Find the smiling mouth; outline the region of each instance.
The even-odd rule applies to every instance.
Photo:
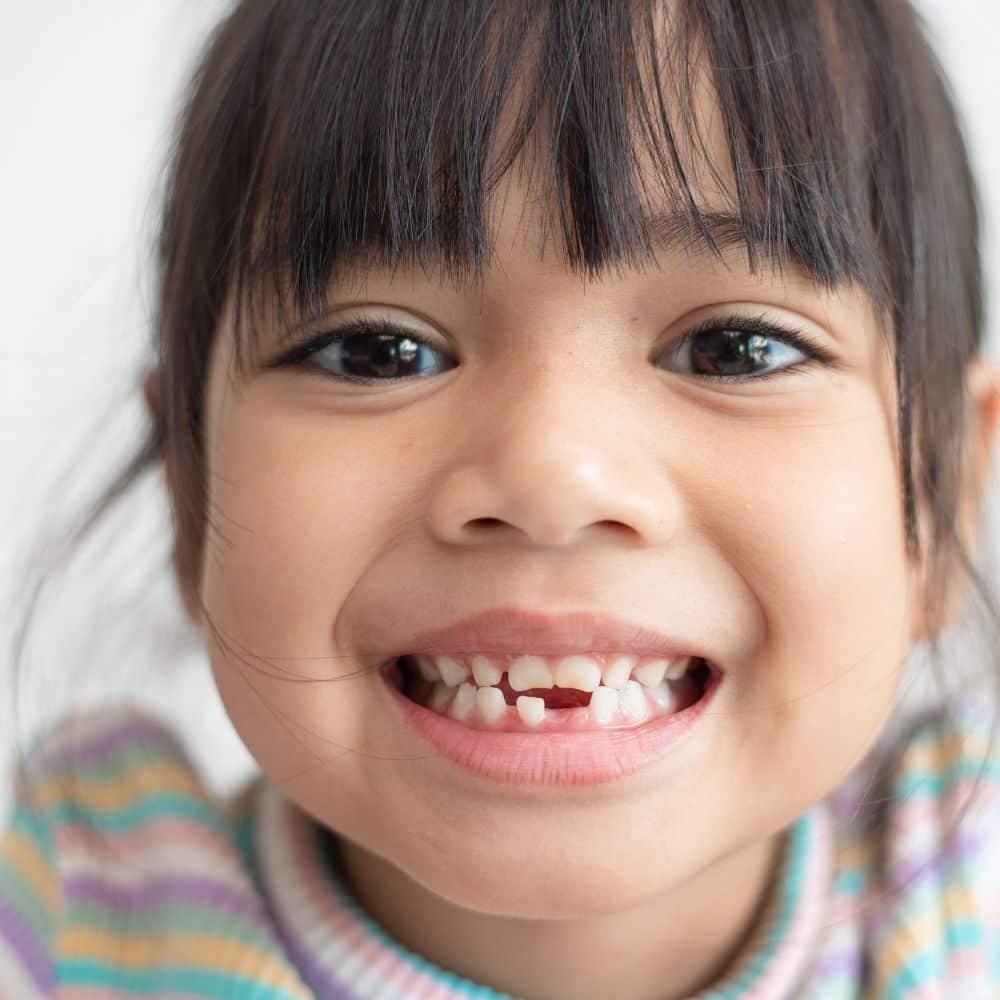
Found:
[[[488,685],[477,685],[471,677],[459,683],[447,684],[442,680],[430,681],[419,668],[415,657],[404,655],[388,664],[384,674],[388,682],[411,701],[425,709],[472,729],[496,732],[560,732],[634,729],[650,721],[684,713],[702,700],[711,684],[719,679],[719,672],[701,657],[690,657],[683,675],[673,678],[646,678],[650,683],[620,678],[611,687],[601,683],[589,690],[570,686],[562,687],[512,688],[508,669],[503,669],[499,679]]]

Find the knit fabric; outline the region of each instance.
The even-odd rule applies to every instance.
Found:
[[[89,1000],[146,996],[251,1000],[375,1000],[445,1000],[508,997],[434,965],[392,939],[353,898],[334,851],[323,848],[324,833],[264,778],[235,804],[214,802],[178,740],[161,723],[131,710],[109,710],[69,720],[41,741],[18,772],[14,810],[0,849],[0,996],[14,1000]],[[697,1000],[983,1000],[1000,996],[1000,756],[991,743],[993,711],[974,701],[953,701],[923,714],[893,747],[876,746],[838,789],[787,829],[773,892],[754,932],[719,981],[697,995]]]

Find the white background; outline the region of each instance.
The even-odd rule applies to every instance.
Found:
[[[26,584],[21,567],[31,532],[79,508],[136,440],[142,409],[136,388],[141,363],[148,355],[150,304],[148,261],[167,132],[197,46],[228,4],[215,0],[119,0],[5,3],[0,34],[0,311],[0,440],[4,472],[0,484],[0,580],[8,590],[1,602],[0,773],[6,774],[12,745],[66,703],[104,699],[110,690],[137,691],[140,698],[175,716],[218,787],[227,788],[253,767],[214,697],[196,634],[185,632],[165,564],[169,548],[169,526],[159,480],[150,480],[128,508],[122,541],[110,547],[107,535],[95,540],[93,564],[67,576],[51,610],[43,603],[39,634],[28,650],[30,696],[18,702],[23,726],[14,732],[8,647]],[[1000,61],[997,57],[1000,5],[979,0],[926,0],[918,5],[928,19],[934,43],[952,79],[967,125],[982,187],[987,227],[985,249],[991,299],[995,301],[1000,272],[996,251],[1000,205]],[[996,316],[990,311],[991,356],[997,357]],[[5,809],[6,781],[0,777],[0,810]],[[81,637],[97,632],[93,647]]]

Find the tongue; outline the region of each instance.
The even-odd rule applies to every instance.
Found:
[[[538,697],[543,699],[547,709],[561,709],[574,708],[588,705],[592,693],[572,688],[540,688],[517,691],[511,688],[509,684],[508,674],[504,672],[497,686],[503,693],[507,704],[512,706],[516,704],[516,699],[520,696]]]

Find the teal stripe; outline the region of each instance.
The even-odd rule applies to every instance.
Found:
[[[928,797],[940,798],[959,780],[965,778],[979,778],[1000,786],[1000,761],[990,756],[984,767],[982,759],[965,758],[939,772],[919,771],[915,773],[907,772],[893,783],[893,793],[896,798],[907,799],[920,793]]]
[[[19,871],[5,862],[0,862],[0,896],[8,900],[25,922],[35,937],[46,943],[49,939],[54,916],[26,879]]]
[[[143,907],[122,909],[98,900],[71,900],[67,911],[70,922],[86,927],[107,930],[125,939],[176,932],[216,938],[225,933],[224,942],[238,941],[271,951],[270,939],[261,932],[260,925],[239,914],[206,903],[173,901],[147,904]]]
[[[36,892],[34,885],[20,869],[11,864],[9,858],[3,857],[0,861],[0,892],[11,900],[36,936],[43,940],[47,940],[54,916],[41,896]],[[58,884],[49,848],[50,840],[46,828],[35,812],[22,802],[18,802],[15,807],[5,839],[15,830],[35,846],[38,852],[40,863],[52,878],[53,884]]]
[[[985,929],[979,918],[974,915],[969,915],[948,922],[946,936],[950,949],[955,950],[966,948],[980,947],[984,944],[985,936]]]
[[[815,809],[802,816],[791,828],[787,867],[777,890],[780,898],[778,909],[768,930],[770,935],[765,944],[756,951],[751,962],[742,974],[722,991],[709,990],[708,996],[722,1000],[736,998],[751,988],[771,961],[779,945],[784,939],[800,894],[806,860],[816,821]]]
[[[131,830],[157,818],[186,819],[211,828],[230,842],[232,834],[226,825],[205,802],[188,795],[155,791],[137,795],[126,807],[113,810],[103,810],[71,801],[59,801],[47,811],[55,824],[80,823],[104,832],[113,834]]]
[[[854,896],[859,895],[863,889],[864,885],[864,875],[859,869],[843,870],[837,876],[835,883],[837,891],[843,894]]]
[[[301,994],[294,994],[278,988],[268,987],[239,975],[187,967],[168,967],[149,970],[132,970],[92,960],[63,960],[58,963],[58,982],[65,986],[97,987],[152,996],[160,992],[188,993],[206,1000],[301,1000]]]
[[[909,958],[889,979],[882,1000],[905,1000],[905,995],[915,988],[941,979],[946,967],[945,956],[939,947],[931,951],[925,951]]]
[[[943,936],[936,939],[924,950],[906,958],[901,966],[893,973],[886,986],[886,1000],[904,996],[904,991],[944,976],[947,970],[948,955],[951,951],[963,948],[981,948],[984,942],[986,929],[978,916],[974,914],[957,918],[946,923]],[[907,907],[902,917],[904,927],[918,923],[928,909],[940,909],[942,902],[942,893],[948,887],[944,886],[932,892],[923,893],[922,905],[911,909]],[[886,932],[887,937],[899,929],[895,923]]]

